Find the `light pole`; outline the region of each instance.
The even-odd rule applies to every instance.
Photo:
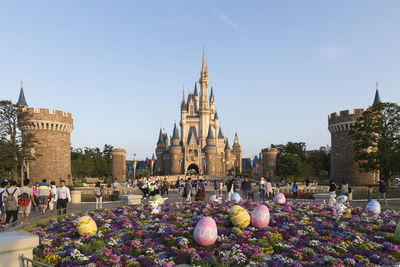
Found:
[[[136,154],[134,154],[133,159],[133,163],[132,161],[133,167],[133,179],[137,178],[136,177],[136,162],[135,158]]]

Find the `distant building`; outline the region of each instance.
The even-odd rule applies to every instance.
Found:
[[[252,171],[252,162],[250,158],[243,158],[242,161],[242,169],[243,173],[245,171]]]
[[[258,158],[256,155],[253,161],[253,173],[259,177],[269,178],[275,180],[277,176],[277,156],[278,152],[277,148],[266,148],[262,150]]]
[[[191,172],[210,175],[221,176],[227,175],[228,171],[238,167],[240,172],[242,171],[242,150],[236,133],[232,149],[230,146],[227,138],[223,133],[219,123],[219,118],[216,110],[213,86],[208,97],[209,76],[208,67],[205,58],[205,53],[203,49],[203,58],[200,81],[200,95],[198,94],[197,81],[194,86],[194,92],[188,94],[187,99],[185,99],[184,92],[181,104],[181,111],[180,132],[176,124],[174,125],[173,134],[169,142],[168,134],[160,130],[156,151],[157,161],[156,170],[160,173],[165,175],[174,174],[184,174]]]

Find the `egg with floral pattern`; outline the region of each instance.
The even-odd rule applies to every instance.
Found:
[[[240,202],[241,198],[240,194],[236,192],[234,193],[233,193],[231,197],[231,201],[236,202],[236,203]]]
[[[251,224],[255,227],[259,229],[265,228],[269,224],[270,216],[269,210],[267,206],[263,205],[259,205],[252,211],[251,216]]]
[[[92,236],[96,234],[97,232],[97,226],[95,221],[89,216],[84,216],[80,218],[79,218],[76,224],[77,230],[80,236],[87,235]]]
[[[196,243],[202,246],[208,246],[212,245],[216,242],[217,236],[217,227],[215,222],[213,218],[212,218],[208,216],[203,218],[196,224],[196,226],[194,230],[194,239]]]
[[[251,221],[250,216],[246,209],[238,205],[235,205],[231,207],[229,211],[229,216],[233,225],[242,228],[240,229],[244,229],[248,227]]]
[[[400,242],[400,223],[398,223],[398,224],[395,231],[395,235],[397,242]]]

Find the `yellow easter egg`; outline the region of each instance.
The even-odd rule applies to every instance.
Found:
[[[235,205],[230,208],[229,213],[230,218],[233,225],[242,228],[240,229],[244,229],[248,227],[250,223],[251,219],[250,218],[250,214],[242,207],[238,205]]]
[[[96,234],[97,232],[97,226],[95,221],[89,216],[84,216],[80,218],[79,218],[76,225],[78,233],[81,235],[83,235],[87,234],[90,236],[92,236]]]

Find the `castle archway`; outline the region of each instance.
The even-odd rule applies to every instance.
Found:
[[[197,165],[195,164],[190,164],[187,169],[187,173],[190,174],[199,174],[199,169]]]

